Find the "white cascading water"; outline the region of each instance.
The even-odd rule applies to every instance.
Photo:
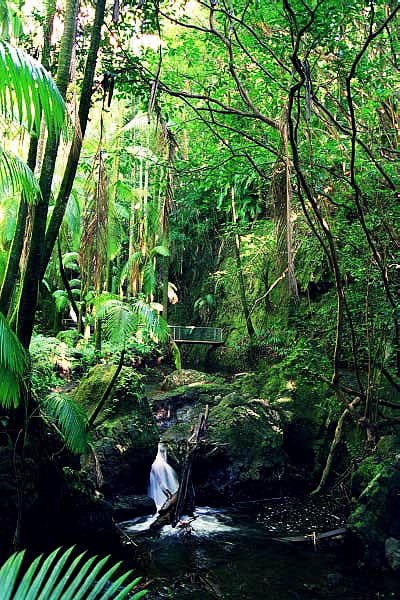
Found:
[[[172,495],[178,490],[179,484],[177,475],[173,468],[167,463],[167,451],[165,446],[161,443],[159,443],[157,456],[151,467],[150,479],[148,491],[148,495],[154,500],[158,511],[163,505],[167,499],[167,496],[163,490],[168,490]]]

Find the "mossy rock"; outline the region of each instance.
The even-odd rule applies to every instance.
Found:
[[[161,388],[166,391],[172,390],[184,386],[189,386],[209,383],[219,383],[223,381],[222,378],[216,377],[199,371],[188,369],[182,369],[173,372],[164,379],[162,383]]]
[[[149,403],[145,396],[140,376],[130,368],[124,366],[115,383],[110,397],[95,424],[94,439],[94,446],[98,465],[91,459],[86,468],[93,480],[98,479],[96,472],[100,466],[102,484],[100,486],[103,492],[109,496],[121,493],[146,493],[148,479],[151,465],[156,455],[159,435]],[[98,365],[91,369],[87,376],[83,379],[75,392],[75,399],[91,414],[115,373],[116,365]]]
[[[123,367],[114,385],[110,396],[106,403],[105,407],[97,419],[96,423],[100,423],[107,419],[107,421],[112,421],[116,418],[129,414],[137,408],[138,402],[144,395],[144,388],[141,382],[141,377],[132,369],[128,367]],[[101,364],[92,367],[88,373],[81,381],[74,393],[74,398],[82,405],[89,415],[93,412],[115,373],[117,366],[112,364]]]
[[[254,479],[259,479],[266,470],[282,463],[283,456],[281,451],[283,439],[282,419],[278,412],[266,401],[261,399],[254,399],[244,403],[242,398],[238,393],[234,392],[227,396],[216,406],[210,409],[208,432],[208,439],[210,443],[223,448],[224,452],[229,455],[233,462],[240,464],[239,480]]]
[[[285,465],[286,455],[282,449],[283,435],[283,423],[286,417],[263,399],[244,399],[241,393],[235,390],[222,397],[216,405],[211,405],[205,438],[198,450],[193,471],[197,493],[201,502],[213,502],[228,501],[237,497],[245,498],[259,494],[263,494],[274,486],[273,480],[276,473]],[[169,446],[171,459],[178,462],[182,459],[187,439],[200,414],[204,409],[204,404],[200,400],[188,407],[185,419],[180,419],[164,432],[162,440]]]
[[[400,532],[399,498],[400,494],[400,462],[398,459],[393,465],[381,465],[376,474],[359,497],[357,504],[348,521],[348,527],[358,538],[361,542],[364,550],[364,557],[367,563],[373,566],[380,566],[384,559],[385,551],[385,540],[391,536],[398,537]]]

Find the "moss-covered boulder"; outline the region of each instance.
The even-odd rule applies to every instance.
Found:
[[[273,489],[283,471],[286,459],[282,446],[283,442],[283,415],[265,400],[261,399],[244,400],[242,396],[235,391],[226,396],[215,406],[210,409],[207,436],[208,453],[205,453],[205,463],[200,471],[202,491],[208,496],[217,494],[226,498],[246,497]]]
[[[245,498],[253,494],[262,494],[273,487],[277,482],[285,463],[286,455],[282,449],[283,439],[283,423],[289,418],[286,411],[273,407],[267,400],[246,398],[235,385],[214,386],[210,384],[191,388],[191,403],[188,396],[189,388],[179,388],[181,396],[176,396],[178,390],[173,391],[175,403],[173,418],[171,408],[169,426],[164,432],[162,438],[170,449],[170,458],[178,463],[182,460],[187,439],[205,406],[209,405],[209,417],[206,435],[197,454],[193,471],[199,502],[220,502],[240,497]]]
[[[121,493],[142,494],[146,492],[151,465],[156,455],[159,435],[151,409],[138,374],[128,367],[123,367],[112,390],[111,395],[95,424],[94,439],[95,456],[90,459],[85,468],[97,482],[99,486],[108,497]],[[85,409],[90,416],[115,373],[116,365],[98,365],[90,370],[75,392],[75,398]]]
[[[101,423],[106,420],[113,419],[120,416],[124,416],[130,413],[132,409],[136,409],[137,401],[144,397],[144,388],[141,382],[141,377],[131,368],[127,367],[123,367],[113,387],[112,392],[105,406],[96,421],[97,424]],[[89,415],[93,412],[115,373],[117,366],[113,364],[100,364],[93,367],[81,381],[74,393],[75,399],[82,405]]]
[[[190,369],[183,369],[172,372],[164,379],[161,388],[166,391],[175,389],[184,386],[197,385],[207,383],[219,383],[223,381],[221,378],[202,372]]]
[[[391,537],[400,540],[400,456],[393,463],[388,465],[382,464],[373,478],[358,498],[357,504],[348,521],[348,526],[361,543],[365,562],[369,565],[376,567],[381,566],[385,560],[385,541]]]

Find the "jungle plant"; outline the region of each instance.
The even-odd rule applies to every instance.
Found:
[[[27,376],[28,366],[28,357],[17,337],[11,329],[3,314],[0,311],[0,378],[1,382],[0,391],[0,405],[5,408],[15,407],[19,406],[22,389]]]
[[[128,570],[113,580],[114,576],[120,569],[122,562],[117,562],[110,566],[108,563],[110,556],[101,559],[97,556],[87,557],[85,551],[74,558],[74,546],[62,553],[59,548],[47,556],[41,555],[26,565],[25,550],[14,554],[0,567],[0,589],[2,600],[79,600],[122,600],[128,597],[134,600],[139,600],[148,592],[144,590],[131,594],[140,581],[140,577],[132,579],[132,571]]]

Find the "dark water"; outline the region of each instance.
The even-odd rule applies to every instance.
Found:
[[[198,508],[196,519],[187,527],[173,530],[167,525],[157,537],[148,538],[133,530],[145,526],[135,521],[123,523],[123,527],[135,540],[146,557],[144,574],[151,582],[149,586],[151,600],[176,599],[212,600],[216,598],[238,600],[317,600],[321,599],[366,600],[385,600],[400,599],[400,582],[394,575],[365,573],[358,570],[340,542],[320,541],[316,549],[312,542],[297,544],[282,542],[275,538],[340,527],[340,516],[327,507],[319,507],[308,504],[298,507],[295,500],[283,499],[250,507],[251,515],[248,507],[229,511],[206,508]]]

